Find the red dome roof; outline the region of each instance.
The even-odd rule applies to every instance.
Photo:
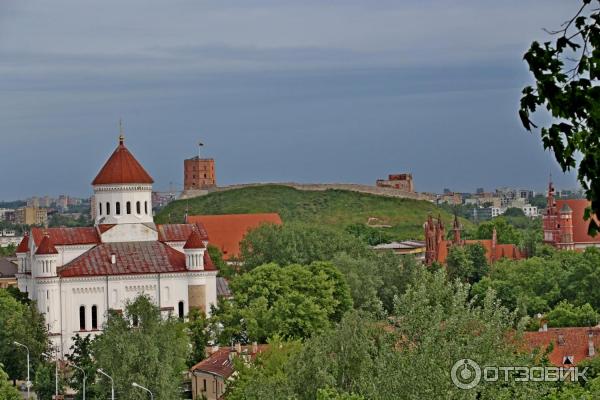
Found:
[[[55,247],[47,232],[43,238],[36,252],[36,255],[41,255],[58,254],[58,252]]]
[[[195,230],[193,230],[187,240],[183,248],[186,249],[200,249],[205,248],[204,242],[203,241],[199,233]]]
[[[16,250],[16,253],[27,253],[29,250],[29,236],[28,232],[26,232],[22,240],[18,246]]]
[[[102,168],[92,183],[92,185],[111,184],[127,184],[132,183],[151,184],[154,182],[151,176],[145,170],[142,166],[129,151],[125,146],[122,135],[119,140],[119,145]]]

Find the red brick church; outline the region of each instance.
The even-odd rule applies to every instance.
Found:
[[[584,220],[585,209],[591,204],[587,199],[563,199],[559,200],[555,199],[555,190],[551,181],[549,184],[547,200],[547,207],[543,217],[544,243],[553,246],[558,249],[571,250],[583,249],[587,247],[600,247],[600,234],[593,237],[588,235],[588,222]]]
[[[426,247],[425,262],[428,266],[434,262],[445,263],[451,246],[463,246],[469,244],[481,244],[484,248],[486,252],[486,258],[490,264],[503,258],[514,259],[519,259],[524,258],[517,246],[513,244],[501,244],[497,243],[497,235],[494,227],[492,239],[482,240],[465,240],[461,238],[461,226],[457,217],[455,216],[452,229],[453,233],[452,240],[446,240],[446,234],[444,225],[440,217],[435,219],[430,216],[424,225]]]

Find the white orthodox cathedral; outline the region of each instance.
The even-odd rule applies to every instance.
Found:
[[[93,227],[61,228],[32,228],[17,248],[19,289],[36,302],[40,312],[44,315],[52,343],[62,355],[68,353],[74,334],[94,335],[100,332],[110,310],[121,313],[127,301],[143,294],[150,296],[163,314],[184,317],[192,309],[198,309],[208,314],[211,306],[217,299],[217,271],[206,250],[209,239],[202,224],[155,224],[152,215],[152,178],[127,149],[122,135],[117,148],[92,182],[94,192],[92,208],[95,222]]]

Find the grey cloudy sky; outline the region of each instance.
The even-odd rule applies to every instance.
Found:
[[[127,144],[155,179],[158,190],[181,185],[183,159],[195,154],[198,139],[206,143],[205,155],[216,158],[218,184],[277,181],[371,183],[389,173],[412,171],[419,191],[440,191],[446,187],[461,191],[474,191],[476,187],[519,186],[543,189],[551,171],[559,187],[575,187],[573,175],[563,176],[548,152],[544,152],[537,135],[525,134],[516,117],[520,90],[530,79],[521,57],[532,40],[545,38],[542,27],[554,28],[575,11],[573,2],[549,0],[445,0],[354,0],[338,1],[238,0],[234,1],[164,0],[43,1],[1,0],[0,9],[0,199],[12,199],[37,194],[89,195],[91,180],[117,144],[119,118],[123,117]]]

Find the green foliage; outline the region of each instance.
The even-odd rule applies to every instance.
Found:
[[[0,257],[11,257],[15,255],[16,250],[16,246],[12,244],[9,245],[5,247],[0,247]]]
[[[457,279],[466,283],[474,283],[479,281],[488,271],[489,267],[487,261],[485,248],[481,244],[477,243],[464,246],[452,246],[449,251],[447,259],[447,271],[449,279],[453,280]]]
[[[96,384],[97,374],[92,352],[93,348],[93,340],[91,336],[87,335],[82,337],[77,333],[73,339],[73,344],[70,349],[71,353],[67,356],[67,360],[71,363],[84,370],[86,377],[86,399],[93,400],[99,400],[104,398],[100,385]],[[83,399],[83,380],[84,374],[78,369],[73,368],[69,381],[69,386],[76,391],[75,398],[78,400]]]
[[[150,389],[157,399],[179,398],[179,388],[189,355],[189,341],[184,322],[172,317],[167,319],[161,318],[160,312],[148,297],[142,295],[134,301],[127,304],[123,315],[111,313],[105,326],[103,334],[97,337],[93,343],[93,353],[97,366],[114,378],[115,389],[118,398],[136,400],[147,399],[148,394],[131,386],[132,381]],[[100,376],[103,396],[110,392],[110,382]],[[137,326],[133,326],[132,321],[138,321]]]
[[[41,353],[48,350],[47,334],[43,317],[39,313],[34,303],[28,305],[17,301],[6,289],[0,289],[0,362],[5,366],[5,370],[11,380],[24,379],[27,375],[26,350],[20,347],[16,347],[13,342],[17,341],[29,347],[32,369],[35,369],[36,363],[41,357]]]
[[[73,215],[56,213],[49,216],[48,223],[49,227],[83,227],[92,225],[92,221],[88,213],[81,213],[80,217],[74,218]]]
[[[517,245],[521,243],[522,239],[521,232],[507,222],[507,218],[499,217],[490,221],[479,224],[476,233],[476,239],[492,239],[493,233],[493,229],[496,228],[497,236],[497,242],[501,244],[513,244]]]
[[[54,361],[45,361],[40,363],[36,369],[35,374],[33,390],[34,390],[39,400],[51,400],[56,392],[56,365]],[[66,383],[59,370],[58,381],[58,394],[64,394],[65,385]]]
[[[525,217],[525,215],[522,209],[514,207],[508,207],[503,215],[506,217]]]
[[[347,309],[353,306],[348,286],[340,272],[330,264],[322,262],[316,262],[306,266],[295,264],[282,267],[275,264],[269,264],[258,267],[251,271],[235,278],[230,284],[235,297],[232,302],[222,301],[212,322],[220,322],[225,327],[220,336],[220,343],[229,343],[233,340],[250,340],[264,343],[270,337],[277,335],[286,339],[306,338],[326,330],[332,321],[338,321]]]
[[[346,227],[346,232],[347,232],[356,237],[361,239],[364,242],[371,246],[375,246],[382,243],[388,243],[392,241],[392,235],[381,229],[371,227],[365,224],[356,223]]]
[[[600,89],[600,12],[598,8],[598,0],[583,0],[581,6],[573,18],[563,24],[559,30],[554,33],[554,39],[541,44],[534,40],[524,57],[535,80],[535,85],[525,87],[522,92],[519,114],[523,125],[528,131],[537,127],[531,120],[531,114],[544,107],[551,117],[550,122],[541,128],[541,136],[544,147],[553,151],[556,159],[563,171],[578,168],[578,180],[586,192],[586,196],[592,202],[590,211],[600,217],[600,165],[597,158],[600,153],[600,114],[599,109]],[[599,229],[596,222],[590,218],[589,232],[593,234]]]
[[[204,314],[196,309],[192,309],[188,316],[187,328],[192,348],[188,362],[188,367],[191,367],[202,360],[206,357],[205,348],[208,344],[209,338],[208,325],[209,327],[208,321]]]
[[[224,261],[223,256],[220,250],[215,246],[209,244],[207,250],[209,255],[215,266],[219,272],[219,276],[223,277],[227,279],[231,279],[235,275],[236,271],[234,267],[229,265]]]
[[[7,400],[23,400],[18,390],[12,386],[8,380],[8,376],[4,370],[2,364],[0,364],[0,399]]]
[[[364,397],[359,395],[344,393],[331,388],[325,389],[319,389],[317,392],[317,400],[364,400]]]
[[[444,222],[451,223],[452,215],[427,201],[393,198],[340,190],[312,191],[302,191],[289,187],[278,185],[261,185],[257,186],[212,193],[208,195],[191,199],[172,202],[157,214],[156,223],[181,222],[188,206],[190,215],[255,213],[276,212],[281,216],[285,224],[297,222],[313,225],[328,226],[340,232],[344,231],[349,224],[366,224],[370,218],[376,218],[383,224],[392,226],[382,230],[394,240],[418,239],[423,237],[422,225],[430,213],[436,214],[440,213]],[[465,227],[472,226],[468,221],[464,221]]]
[[[354,256],[358,256],[368,251],[367,247],[358,239],[347,233],[341,232],[327,226],[311,226],[300,224],[290,224],[282,225],[264,224],[246,234],[241,244],[241,252],[245,270],[249,270],[257,266],[269,263],[275,263],[280,265],[299,264],[307,265],[315,261],[330,261],[336,254],[344,252]]]
[[[574,306],[566,301],[561,301],[546,315],[547,321],[549,327],[573,327],[594,326],[598,324],[599,320],[599,316],[589,303],[587,303],[579,307]]]

